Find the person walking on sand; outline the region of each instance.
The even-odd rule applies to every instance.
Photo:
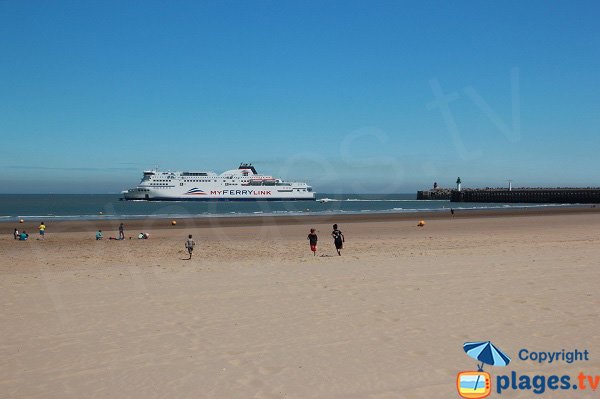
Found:
[[[43,221],[42,221],[39,226],[39,229],[40,239],[44,240],[45,235],[45,231],[46,227]]]
[[[338,228],[338,224],[334,224],[333,226],[333,230],[331,234],[334,239],[334,242],[338,255],[341,256],[341,249],[343,248],[343,244],[345,241],[344,235],[342,233]]]
[[[195,241],[192,238],[192,234],[188,235],[188,238],[185,243],[185,246],[188,251],[189,255],[189,259],[191,260],[193,251],[195,245]]]
[[[318,238],[314,228],[311,228],[307,238],[309,241],[311,251],[312,251],[314,256],[316,256]]]
[[[124,224],[122,223],[121,222],[118,229],[119,233],[119,240],[123,240],[125,239],[124,230]]]

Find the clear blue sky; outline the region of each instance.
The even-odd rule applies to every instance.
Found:
[[[460,175],[465,186],[500,186],[510,177],[519,185],[600,185],[597,154],[600,149],[600,6],[598,2],[506,1],[421,2],[383,1],[0,1],[0,192],[71,192],[94,193],[118,192],[137,183],[142,170],[157,164],[163,169],[206,169],[221,171],[252,161],[260,171],[283,177],[309,180],[319,192],[410,192],[436,182],[448,186]]]

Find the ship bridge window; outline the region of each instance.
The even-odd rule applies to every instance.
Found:
[[[208,176],[208,174],[204,172],[184,172],[183,171],[182,176]]]

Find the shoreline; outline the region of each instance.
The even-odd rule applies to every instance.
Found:
[[[31,233],[37,233],[37,228],[41,220],[45,220],[49,233],[72,232],[86,232],[99,230],[108,231],[117,230],[119,223],[124,222],[127,231],[146,231],[166,229],[186,229],[195,228],[228,227],[275,226],[344,223],[389,222],[397,221],[440,220],[452,219],[449,208],[444,210],[436,211],[361,213],[311,214],[235,216],[223,215],[192,217],[137,218],[76,220],[59,220],[53,221],[42,217],[37,220],[25,220],[24,224],[13,220],[9,221],[0,221],[0,234],[12,234],[13,228],[24,229]],[[538,216],[593,213],[600,213],[600,208],[590,204],[577,206],[537,207],[482,209],[455,209],[454,219],[480,218]],[[171,225],[172,220],[176,221],[177,225]]]

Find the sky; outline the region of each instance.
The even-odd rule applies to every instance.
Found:
[[[136,185],[145,169],[225,171],[251,161],[260,172],[288,179],[309,181],[317,192],[406,193],[430,187],[434,181],[447,188],[460,176],[464,187],[499,187],[512,178],[514,186],[600,186],[597,162],[600,142],[600,2],[584,1],[296,1],[0,1],[0,193],[116,193]]]

